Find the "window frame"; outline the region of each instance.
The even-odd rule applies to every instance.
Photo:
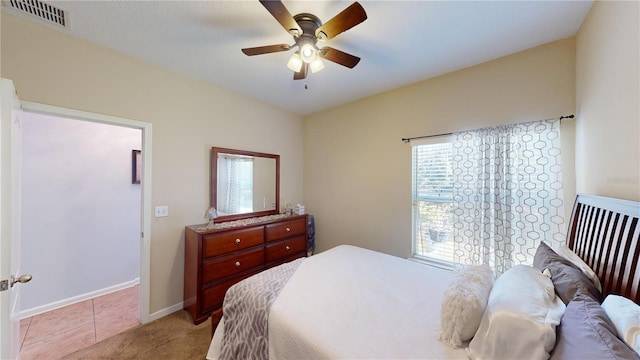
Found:
[[[411,140],[411,196],[412,201],[411,205],[412,221],[412,237],[411,260],[440,268],[452,270],[459,266],[453,260],[453,256],[450,262],[439,258],[421,255],[417,255],[417,229],[418,227],[416,223],[417,217],[417,204],[418,198],[417,194],[416,179],[415,147],[428,145],[447,144],[447,143],[453,145],[453,136],[450,134]]]

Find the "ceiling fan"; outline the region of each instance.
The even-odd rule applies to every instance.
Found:
[[[279,44],[241,49],[243,53],[250,56],[287,51],[296,47],[298,48],[289,60],[287,66],[294,71],[294,80],[306,79],[308,69],[313,73],[325,68],[320,58],[351,68],[355,67],[361,58],[327,46],[318,49],[317,42],[331,39],[343,32],[357,25],[367,19],[366,10],[356,1],[324,24],[314,14],[302,13],[292,16],[280,0],[258,0],[281,25],[284,29],[292,35],[295,43],[291,45],[285,44]]]

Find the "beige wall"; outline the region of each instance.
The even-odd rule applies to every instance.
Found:
[[[316,215],[316,232],[317,250],[322,251],[339,244],[348,243],[404,257],[411,255],[411,146],[402,142],[401,138],[472,129],[501,124],[539,120],[571,114],[575,111],[575,38],[568,38],[396,90],[316,114],[305,119],[305,177],[304,186],[307,211]],[[565,193],[570,205],[573,201],[573,138],[564,136],[566,188]],[[563,121],[563,129],[571,130],[573,123]]]
[[[639,110],[640,96],[640,34],[639,21],[640,5],[637,1],[617,2],[602,2],[598,1],[593,6],[577,35],[576,48],[576,103],[577,109],[576,154],[577,188],[578,192],[636,200],[640,200],[640,114]]]
[[[165,70],[70,36],[66,33],[24,20],[2,12],[2,60],[1,77],[12,79],[21,99],[51,105],[153,123],[153,144],[152,205],[169,205],[169,217],[151,219],[151,285],[150,311],[154,313],[181,302],[183,285],[183,234],[185,225],[205,222],[203,215],[209,200],[209,154],[211,146],[244,149],[281,155],[281,201],[303,202],[303,121],[299,116],[204,83]]]

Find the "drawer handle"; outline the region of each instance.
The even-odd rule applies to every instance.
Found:
[[[241,263],[239,262],[235,262],[235,267],[237,267],[235,268],[240,267]]]
[[[285,248],[287,251],[290,250],[290,246],[287,245]]]
[[[285,230],[287,233],[291,231],[292,230],[288,227],[286,227]]]
[[[241,241],[238,237],[236,240],[235,238],[235,243],[238,244],[240,244]]]

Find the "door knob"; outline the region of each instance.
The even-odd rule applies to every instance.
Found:
[[[16,283],[26,283],[32,280],[32,275],[28,274],[24,274],[17,278],[16,278],[13,276],[11,276],[11,280],[10,284],[12,288]]]

